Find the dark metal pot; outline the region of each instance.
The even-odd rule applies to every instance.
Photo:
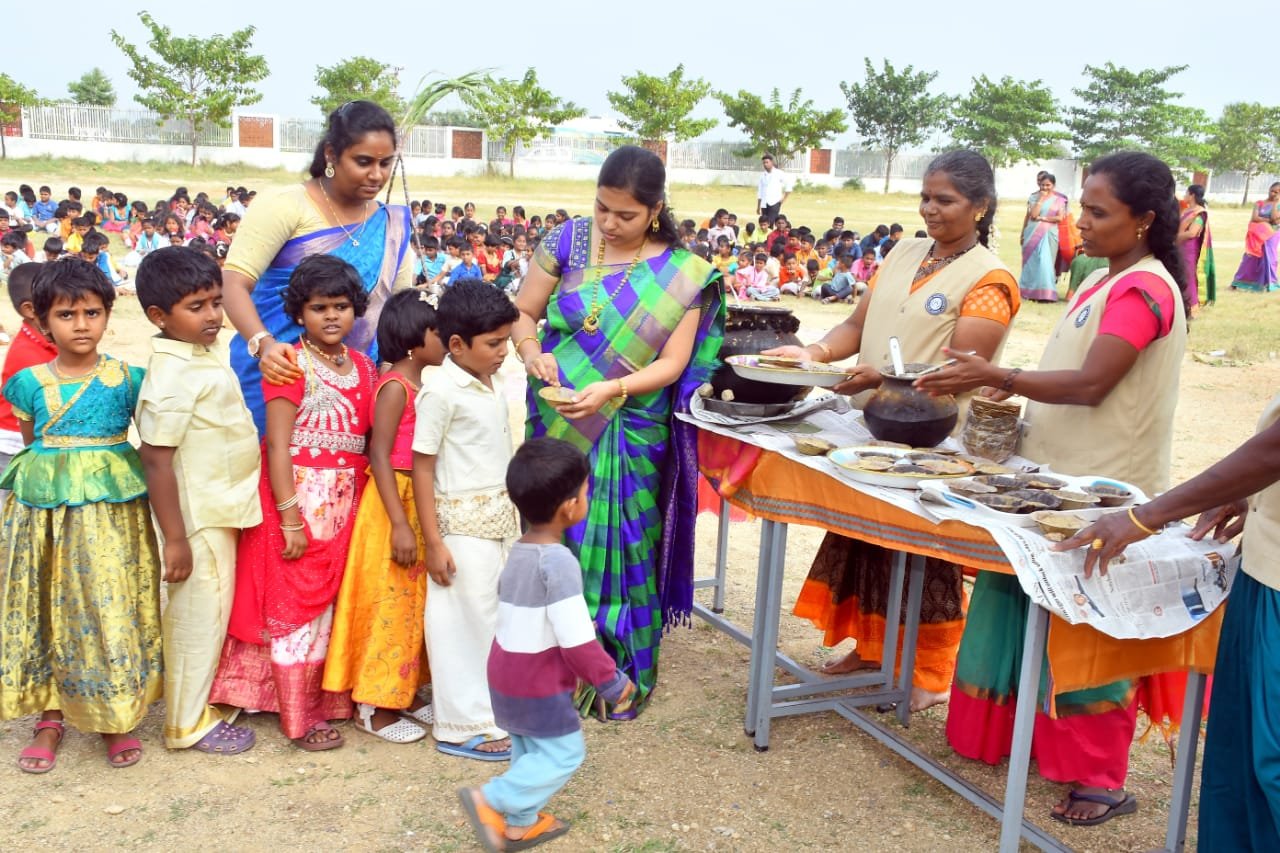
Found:
[[[863,412],[867,427],[874,437],[881,440],[903,443],[915,447],[933,447],[945,440],[958,423],[958,409],[955,398],[950,395],[932,396],[913,387],[914,374],[929,365],[908,364],[903,378],[898,377],[889,365],[882,370],[883,382],[864,407]]]
[[[731,305],[727,307],[725,335],[720,354],[722,359],[735,355],[758,354],[768,349],[785,345],[802,345],[796,334],[800,323],[790,309],[781,306]],[[733,391],[733,401],[741,403],[772,404],[786,403],[804,398],[811,388],[761,382],[740,377],[727,365],[722,365],[711,379],[715,397],[719,398],[725,389]]]

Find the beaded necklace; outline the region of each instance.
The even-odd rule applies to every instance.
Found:
[[[920,264],[912,280],[913,284],[941,270],[973,249],[979,243],[976,241],[968,247],[954,254],[938,259],[934,254],[937,245],[936,241],[930,248],[925,258]]]
[[[599,317],[602,312],[612,301],[629,280],[631,274],[640,262],[648,240],[647,234],[629,267],[618,284],[611,293],[607,293],[606,298],[602,303],[598,301],[599,293],[604,275],[605,240],[601,237],[596,257],[596,269],[591,304],[587,315],[582,322],[582,330],[591,335],[597,334],[599,327]]]

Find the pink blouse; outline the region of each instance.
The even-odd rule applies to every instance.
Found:
[[[374,393],[375,401],[382,388],[393,382],[397,382],[403,386],[406,394],[406,404],[402,413],[390,455],[391,467],[396,470],[409,471],[413,466],[413,455],[412,446],[416,421],[415,397],[417,390],[404,377],[394,373],[387,373],[378,383]]]
[[[1139,271],[1124,276],[1112,289],[1108,296],[1098,333],[1119,337],[1140,351],[1171,331],[1175,310],[1173,292],[1161,278],[1152,273]],[[1103,277],[1097,284],[1080,294],[1075,303],[1076,308],[1108,281],[1109,277]]]

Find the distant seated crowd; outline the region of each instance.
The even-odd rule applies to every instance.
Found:
[[[149,252],[166,245],[189,245],[204,251],[221,264],[257,191],[231,185],[217,204],[203,191],[192,198],[184,186],[149,209],[146,203],[100,186],[86,202],[79,187],[68,187],[65,198],[55,202],[49,185],[34,190],[27,184],[6,193],[0,212],[0,282],[18,264],[75,255],[99,266],[122,292],[130,292],[129,273]],[[680,223],[680,239],[686,248],[706,259],[722,272],[727,291],[741,300],[776,301],[785,295],[808,296],[826,302],[854,302],[903,233],[902,225],[878,225],[863,236],[837,215],[821,235],[806,226],[793,227],[785,214],[739,225],[737,215],[722,208],[701,223],[689,218]],[[436,293],[463,279],[483,279],[514,295],[526,274],[536,246],[549,231],[571,217],[565,209],[527,217],[523,206],[497,206],[488,223],[477,217],[474,203],[451,207],[424,199],[410,204],[414,224],[415,278],[417,285]],[[110,252],[113,234],[127,251],[118,264]]]

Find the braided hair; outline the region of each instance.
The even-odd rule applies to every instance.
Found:
[[[975,151],[959,149],[946,152],[933,159],[925,171],[925,177],[938,172],[945,174],[955,189],[975,206],[986,205],[985,213],[976,224],[979,242],[986,248],[990,248],[990,240],[997,207],[997,197],[993,170],[987,159]]]
[[[1187,273],[1181,252],[1177,249],[1176,240],[1180,219],[1175,180],[1169,167],[1162,161],[1148,153],[1125,151],[1106,156],[1090,164],[1090,175],[1106,175],[1113,194],[1128,207],[1134,216],[1140,217],[1149,212],[1153,213],[1153,220],[1144,234],[1149,250],[1166,268],[1181,293],[1186,294]]]

